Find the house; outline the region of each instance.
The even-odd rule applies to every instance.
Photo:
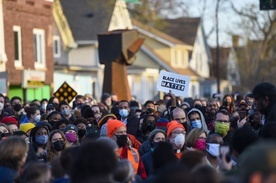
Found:
[[[139,101],[143,102],[148,99],[158,98],[160,97],[159,93],[156,88],[157,81],[158,79],[159,71],[163,69],[167,71],[172,72],[183,75],[187,75],[191,77],[190,88],[187,96],[180,96],[183,98],[189,96],[198,97],[200,93],[200,82],[203,78],[197,73],[189,66],[189,62],[191,55],[190,53],[193,51],[193,46],[189,45],[186,43],[160,31],[152,27],[143,24],[134,20],[132,20],[133,27],[140,33],[140,37],[144,38],[145,41],[141,49],[137,54],[136,60],[133,65],[128,67],[129,80],[132,93]]]
[[[49,98],[52,92],[53,78],[53,72],[54,68],[53,61],[52,24],[53,20],[52,15],[52,0],[22,0],[18,1],[12,0],[1,0],[0,7],[0,37],[1,41],[0,46],[1,92],[6,94],[10,97],[17,96],[21,97],[26,102],[35,99]]]
[[[55,68],[54,76],[55,84],[54,88],[57,89],[66,80],[79,94],[92,93],[96,99],[100,99],[102,92],[104,66],[99,64],[98,53],[98,46],[97,35],[104,32],[119,29],[132,29],[132,25],[130,20],[125,1],[121,0],[113,1],[115,0],[95,0],[91,1],[87,0],[58,0],[54,2],[54,9],[53,13],[54,17],[54,39],[56,43],[55,46],[54,60]]]

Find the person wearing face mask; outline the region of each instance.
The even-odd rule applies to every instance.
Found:
[[[139,129],[139,123],[140,125],[139,118],[137,118],[135,114],[131,113],[130,112],[130,105],[128,101],[126,100],[121,100],[119,104],[119,113],[121,121],[125,124],[126,124],[127,128],[127,133],[130,134],[131,134],[137,137],[137,133]]]
[[[138,135],[137,139],[142,143],[146,141],[148,139],[150,132],[154,130],[156,126],[156,122],[157,120],[155,115],[148,115],[144,117],[141,127],[141,131],[138,132],[137,137]]]
[[[214,133],[218,134],[223,138],[224,144],[229,144],[230,141],[233,134],[233,133],[230,129],[230,115],[227,110],[223,109],[220,109],[215,115],[215,128],[214,130],[210,132],[210,134],[214,134]]]
[[[30,133],[31,144],[30,144],[36,154],[37,160],[40,161],[47,162],[47,154],[45,149],[46,147],[47,141],[48,143],[48,138],[49,132],[46,127],[42,126],[37,126],[32,129]]]
[[[195,108],[193,108],[188,112],[187,117],[188,115],[187,121],[188,123],[192,128],[193,129],[197,128],[202,129],[208,134],[209,132],[204,116],[200,110]]]
[[[208,165],[215,169],[218,169],[218,158],[220,154],[220,145],[223,144],[223,140],[220,135],[216,134],[211,134],[207,136],[206,141],[206,156],[205,158]]]
[[[39,108],[38,108],[34,106],[30,107],[26,107],[26,112],[28,120],[29,123],[33,123],[35,124],[40,121],[40,117],[41,117]]]
[[[16,96],[15,96],[11,98],[10,102],[12,107],[12,111],[10,115],[14,115],[16,118],[17,120],[18,118],[19,124],[20,124],[28,122],[28,119],[26,115],[25,114],[24,108],[22,108],[22,99],[20,97]]]
[[[41,104],[40,109],[41,114],[46,114],[47,110],[48,100],[44,98],[44,99],[41,100],[40,103]]]
[[[5,104],[4,96],[1,92],[0,95],[0,122],[4,117],[10,115],[8,113],[4,111],[4,102]]]
[[[226,109],[230,115],[231,114],[235,111],[235,105],[234,100],[232,96],[228,94],[226,94],[223,98],[223,103],[221,107],[222,108]]]
[[[67,146],[67,140],[64,134],[61,130],[53,130],[49,135],[48,141],[46,145],[47,153],[48,162],[49,160],[50,164],[52,164],[55,158],[60,157],[61,154]]]
[[[145,167],[145,168],[147,175],[148,176],[153,173],[152,156],[152,154],[153,152],[160,143],[161,142],[165,142],[166,138],[166,132],[160,129],[156,129],[152,131],[151,132],[149,135],[149,143],[151,147],[151,151],[145,154],[141,157],[143,164]]]
[[[71,111],[71,107],[69,105],[66,101],[61,101],[59,105],[59,107],[60,111],[64,118],[66,118],[70,123],[74,123],[72,122],[74,121],[76,117],[74,115]]]
[[[181,157],[184,149],[185,139],[186,131],[183,125],[179,123],[176,121],[171,121],[171,122],[167,124],[168,129],[167,130],[167,136],[169,141],[173,146],[173,148],[178,159]]]
[[[187,150],[194,150],[205,151],[206,145],[206,139],[207,135],[205,131],[203,129],[195,128],[187,135],[186,141],[185,143]]]
[[[77,127],[78,131],[78,132],[77,135],[78,133],[79,142],[81,143],[82,141],[85,137],[87,133],[87,127],[88,123],[86,119],[82,118],[79,118],[74,121],[74,125]]]
[[[102,109],[104,114],[110,113],[111,112],[112,104],[111,95],[108,93],[103,93],[101,97],[101,102],[99,103],[99,107],[100,105]]]
[[[146,174],[145,169],[142,162],[137,149],[134,148],[128,145],[127,129],[126,125],[122,122],[116,119],[114,120],[111,119],[107,121],[106,125],[107,131],[107,135],[108,137],[116,142],[118,146],[117,155],[122,159],[128,159],[132,164],[134,168],[136,174],[140,175],[143,180],[147,177]]]
[[[63,131],[68,142],[67,144],[70,148],[72,146],[76,146],[80,145],[78,135],[78,129],[75,125],[71,124],[68,124]]]

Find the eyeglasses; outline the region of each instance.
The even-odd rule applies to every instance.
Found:
[[[186,134],[186,132],[185,131],[181,131],[178,130],[176,131],[171,132],[174,134]]]

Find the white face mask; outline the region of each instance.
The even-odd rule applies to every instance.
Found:
[[[210,143],[205,143],[207,144],[206,151],[210,154],[215,157],[218,157],[220,153],[219,152],[220,144]]]
[[[3,110],[4,104],[2,103],[0,103],[0,110]]]
[[[178,134],[174,139],[174,143],[180,150],[182,148],[185,142],[185,136],[182,134]]]
[[[34,122],[39,122],[41,117],[41,115],[36,115],[34,119],[36,121]]]
[[[46,109],[47,105],[45,102],[44,105],[43,103],[41,107],[44,111]]]

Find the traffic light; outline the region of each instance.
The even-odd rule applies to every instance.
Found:
[[[260,10],[272,10],[276,9],[276,0],[260,0]]]

